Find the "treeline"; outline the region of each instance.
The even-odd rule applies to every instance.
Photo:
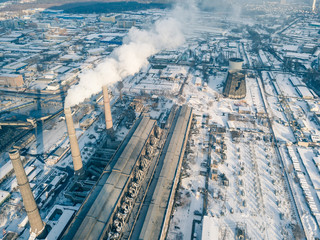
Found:
[[[64,12],[69,13],[85,14],[90,13],[114,13],[126,11],[134,11],[150,9],[155,8],[163,9],[168,7],[170,6],[169,4],[155,3],[149,3],[127,2],[108,2],[110,3],[104,2],[79,2],[77,3],[70,3],[59,6],[54,6],[49,8],[55,10],[64,10]]]
[[[171,5],[167,0],[153,0],[150,4],[150,1],[144,1],[147,3],[137,3],[136,0],[100,0],[96,1],[84,0],[38,0],[35,2],[29,2],[25,3],[13,4],[7,6],[0,10],[3,11],[20,11],[28,9],[39,8],[60,9],[70,13],[107,13],[113,11],[114,9],[118,9],[117,12],[124,11],[131,11],[143,9],[158,8],[164,8]],[[9,0],[0,0],[0,2],[4,2]]]

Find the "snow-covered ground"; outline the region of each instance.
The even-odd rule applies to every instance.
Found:
[[[235,234],[236,228],[240,226],[245,228],[249,237],[253,239],[292,239],[292,233],[290,225],[295,222],[289,197],[286,191],[284,181],[276,155],[271,142],[263,138],[270,133],[268,128],[260,121],[256,121],[254,132],[243,132],[238,143],[232,140],[230,129],[228,129],[228,114],[238,114],[239,107],[245,106],[250,108],[251,113],[245,117],[258,113],[263,107],[262,97],[260,93],[256,79],[252,78],[247,79],[247,97],[243,101],[226,99],[221,97],[222,87],[226,74],[217,74],[217,77],[210,77],[206,93],[190,83],[185,88],[184,94],[188,104],[194,108],[194,113],[197,117],[198,122],[204,122],[203,114],[209,114],[209,125],[214,124],[227,128],[223,138],[226,145],[226,160],[222,161],[219,153],[212,153],[211,159],[218,162],[218,180],[209,179],[208,192],[209,198],[207,211],[209,216],[213,217],[213,221],[219,228],[219,236],[230,240]],[[199,123],[199,133],[191,135],[189,142],[192,142],[191,152],[187,157],[187,175],[182,177],[179,191],[179,203],[175,209],[169,232],[168,239],[174,239],[178,236],[183,236],[183,239],[190,239],[193,220],[200,217],[196,215],[203,212],[203,191],[201,191],[205,186],[205,179],[203,175],[206,171],[205,163],[208,153],[207,146],[213,144],[209,140],[209,127],[202,128]],[[224,173],[229,181],[229,186],[223,186],[220,175]],[[199,238],[201,231],[195,233]],[[220,145],[214,144],[214,148]]]

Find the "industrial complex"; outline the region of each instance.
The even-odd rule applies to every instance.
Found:
[[[159,160],[162,164],[161,174],[157,176],[158,180],[156,188],[149,191],[154,191],[152,203],[149,207],[148,213],[144,222],[145,225],[154,222],[163,222],[163,225],[156,224],[152,227],[147,227],[148,230],[153,229],[150,233],[145,233],[145,226],[141,230],[141,239],[146,239],[145,234],[157,234],[158,238],[164,230],[164,237],[167,230],[174,197],[181,168],[181,164],[187,140],[192,118],[192,110],[185,105],[176,111],[177,116],[173,116],[168,130],[161,132],[155,121],[147,117],[143,117],[139,118],[129,132],[127,136],[121,144],[109,164],[104,170],[98,181],[86,199],[72,222],[67,230],[63,239],[120,239],[128,227],[127,222],[131,214],[138,215],[136,205],[141,203],[144,198],[139,198],[139,192],[143,186],[143,191],[147,191],[147,181],[151,181]],[[157,217],[158,221],[150,221],[151,216]],[[147,238],[151,239],[155,237],[150,235]],[[167,174],[172,170],[172,174]],[[162,190],[166,189],[167,193]],[[149,170],[152,174],[148,174]]]
[[[147,8],[101,13],[71,10],[31,8],[23,11],[13,11],[14,1],[0,2],[0,239],[95,240],[180,240],[185,239],[200,240],[263,240],[320,239],[320,35],[319,3],[315,0],[306,4],[280,0],[261,4],[243,3],[241,12],[227,3],[212,6],[208,1],[202,1],[190,8],[171,9],[164,5],[151,5]],[[22,0],[21,4],[34,4]]]
[[[121,145],[106,169],[105,169],[93,190],[88,196],[76,216],[66,234],[65,239],[103,239],[106,234],[110,234],[113,239],[119,239],[122,232],[122,229],[133,206],[138,193],[152,159],[152,148],[157,146],[149,144],[151,136],[155,138],[154,133],[155,121],[143,116],[133,127],[124,141]]]

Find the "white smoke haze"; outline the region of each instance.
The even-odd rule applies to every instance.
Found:
[[[200,8],[206,11],[211,11],[217,13],[223,13],[229,18],[239,19],[241,15],[242,8],[245,4],[252,3],[258,3],[263,1],[261,0],[228,0],[224,1],[218,0],[200,0],[199,3]]]
[[[178,4],[177,6],[172,12],[165,17],[155,22],[150,28],[145,30],[140,30],[136,28],[131,28],[127,36],[124,40],[124,44],[113,51],[112,54],[95,68],[84,72],[79,75],[80,79],[79,84],[72,86],[69,90],[65,102],[65,107],[71,107],[76,105],[95,94],[99,93],[104,85],[111,85],[125,78],[138,72],[144,66],[149,63],[147,58],[163,50],[173,49],[184,43],[185,39],[183,32],[183,29],[186,25],[187,18],[191,18],[192,14],[191,12],[195,10],[195,5],[193,0],[188,1],[181,1],[184,5]]]

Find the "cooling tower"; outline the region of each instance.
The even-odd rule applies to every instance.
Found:
[[[240,70],[238,71],[242,70],[243,60],[244,59],[238,58],[230,58],[229,61],[229,71],[232,70]]]
[[[103,86],[102,90],[103,92],[104,106],[105,112],[105,116],[106,128],[109,133],[112,133],[113,131],[113,127],[112,118],[110,102],[108,91],[108,90],[107,86]]]
[[[69,138],[71,151],[74,168],[75,174],[77,175],[81,175],[83,168],[83,166],[80,151],[78,143],[74,126],[72,117],[71,110],[70,108],[65,108],[64,110],[66,121]]]
[[[9,153],[10,158],[16,175],[16,177],[20,192],[22,196],[24,206],[27,213],[31,229],[31,233],[33,233],[37,236],[42,233],[45,228],[45,225],[42,220],[40,216],[39,211],[34,198],[33,194],[31,190],[30,185],[23,167],[20,157],[19,150],[17,149],[12,149]]]

